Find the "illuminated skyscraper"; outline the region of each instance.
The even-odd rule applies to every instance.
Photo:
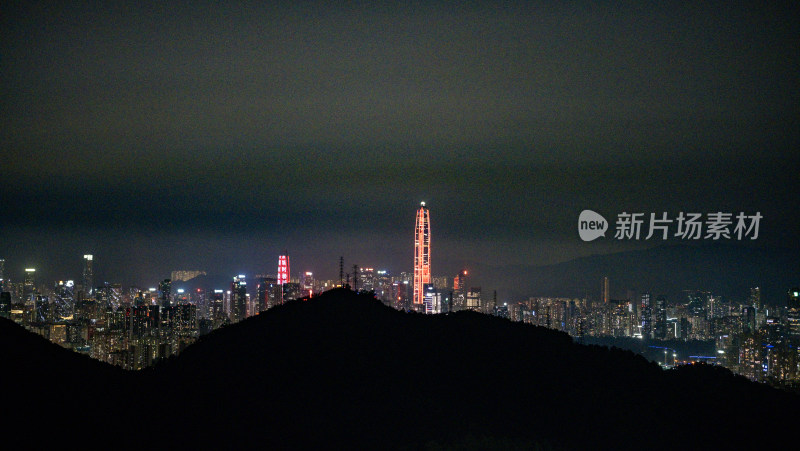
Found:
[[[4,292],[0,292],[0,317],[5,318],[11,318],[11,292]]]
[[[37,295],[35,301],[35,309],[34,322],[42,324],[47,322],[50,317],[49,307],[50,305],[48,296]]]
[[[171,279],[165,279],[159,283],[158,290],[158,295],[159,303],[162,307],[166,308],[171,305]]]
[[[224,308],[224,290],[215,290],[211,300],[210,305],[210,315],[214,323],[215,328],[222,324],[227,319],[227,315]]]
[[[652,315],[651,296],[649,292],[641,294],[641,306],[640,310],[641,314],[641,334],[643,339],[650,339],[652,330]]]
[[[70,280],[65,282],[61,281],[56,283],[54,288],[53,309],[53,318],[54,322],[70,321],[73,317],[74,307],[75,302],[74,297],[74,282]]]
[[[788,331],[791,336],[795,337],[800,336],[800,288],[795,287],[795,288],[789,290],[787,294],[787,305],[788,309],[787,314]]]
[[[288,255],[280,255],[279,258],[278,272],[277,283],[281,285],[289,282],[289,273],[290,275],[289,266],[289,259]]]
[[[452,307],[451,311],[456,312],[462,310],[466,307],[466,298],[468,290],[467,283],[467,277],[468,273],[467,270],[463,270],[454,277],[452,303]]]
[[[282,293],[281,286],[277,284],[277,279],[274,277],[260,277],[257,288],[256,302],[260,311],[264,311],[279,304],[282,297]]]
[[[35,276],[35,269],[31,268],[25,268],[25,274],[23,284],[23,299],[25,304],[33,302],[32,296],[36,295]]]
[[[86,254],[82,257],[84,258],[83,281],[84,299],[90,299],[94,291],[93,286],[93,255],[89,254]]]
[[[610,298],[609,293],[609,281],[608,277],[603,277],[602,286],[602,294],[601,292],[603,302],[604,304],[608,304]]]
[[[397,280],[392,282],[392,306],[398,310],[407,311],[410,307],[409,303],[410,299],[409,292],[412,285],[406,280]]]
[[[430,252],[430,224],[429,211],[425,206],[425,202],[421,202],[421,206],[417,212],[416,219],[415,232],[414,277],[413,302],[417,308],[424,303],[425,291],[425,285],[431,283]]]
[[[24,322],[28,324],[36,321],[36,312],[35,310],[38,290],[37,292],[35,281],[35,268],[26,268],[23,285],[23,296],[22,301],[24,313]]]
[[[231,286],[231,321],[235,323],[247,318],[247,307],[248,303],[245,276],[240,274],[238,277],[234,277]]]
[[[762,310],[761,296],[760,287],[755,287],[751,288],[750,287],[750,291],[749,304],[758,310]]]
[[[437,313],[441,313],[441,308],[433,304],[440,304],[440,301],[436,298],[438,298],[436,290],[433,284],[425,284],[424,289],[425,289],[423,303],[424,301],[424,313],[430,314]]]
[[[467,293],[466,298],[466,309],[481,312],[481,287],[471,287]]]
[[[302,288],[305,295],[312,296],[314,289],[314,282],[313,273],[306,271],[302,276]]]
[[[374,268],[362,267],[364,268],[360,268],[360,281],[358,286],[361,290],[366,292],[371,291],[375,289],[375,277]]]
[[[653,329],[655,338],[660,339],[667,339],[667,325],[666,302],[665,296],[661,295],[656,297],[655,308],[654,328]]]

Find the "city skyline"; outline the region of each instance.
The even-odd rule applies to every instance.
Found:
[[[800,355],[792,344],[800,334],[800,289],[796,286],[784,291],[785,299],[777,305],[765,304],[760,286],[750,287],[745,302],[732,300],[707,290],[682,289],[682,298],[669,300],[662,294],[652,295],[650,290],[639,293],[628,290],[627,298],[610,298],[609,277],[603,276],[598,298],[531,296],[514,302],[499,302],[495,291],[490,299],[464,270],[452,277],[427,277],[431,283],[420,283],[421,271],[393,276],[385,271],[354,265],[352,273],[338,280],[316,280],[312,272],[301,273],[298,278],[288,278],[289,254],[279,255],[276,276],[263,274],[249,278],[242,274],[233,277],[228,290],[208,289],[207,281],[196,281],[207,273],[197,270],[180,270],[150,288],[114,284],[90,285],[93,255],[84,254],[84,284],[60,281],[50,288],[36,280],[36,268],[26,268],[24,281],[13,283],[0,272],[0,315],[62,346],[129,370],[143,369],[180,353],[200,337],[222,327],[252,318],[290,301],[340,296],[351,287],[395,310],[433,314],[447,314],[467,310],[565,332],[576,340],[603,343],[613,340],[653,360],[652,348],[664,351],[662,365],[665,369],[696,363],[724,366],[752,380],[790,389],[800,376]],[[423,203],[417,213],[416,236],[429,237],[428,212]],[[414,245],[415,255],[428,255],[417,240]],[[424,301],[411,285],[424,287]],[[5,269],[5,260],[0,258],[0,269]],[[713,343],[715,351],[703,353]],[[414,262],[421,269],[420,259]]]
[[[553,2],[545,1],[305,2],[14,1],[3,5],[0,20],[0,348],[7,439],[43,449],[77,445],[169,448],[428,449],[734,449],[783,446],[794,439],[800,380],[800,114],[800,2]]]
[[[760,286],[765,288],[764,302],[773,305],[781,305],[784,300],[785,288],[796,283],[794,257],[785,255],[777,262],[770,253],[740,255],[736,248],[714,247],[664,247],[651,251],[615,254],[575,260],[561,270],[562,265],[539,267],[520,267],[512,272],[502,268],[499,272],[486,265],[478,265],[454,271],[438,270],[432,273],[429,280],[435,282],[454,278],[469,269],[471,282],[499,293],[502,301],[514,301],[532,296],[575,296],[605,302],[611,299],[631,299],[631,293],[650,291],[666,294],[673,300],[680,299],[679,293],[688,289],[708,290],[738,302],[747,300],[749,287]],[[113,274],[90,286],[91,290],[110,284],[122,284],[127,287],[154,288],[165,276],[183,288],[224,289],[237,274],[252,277],[273,277],[284,281],[301,282],[307,276],[316,275],[316,279],[330,281],[329,287],[335,285],[341,280],[333,271],[333,263],[338,269],[345,256],[338,258],[322,270],[306,265],[291,273],[283,262],[290,257],[283,252],[275,257],[279,266],[270,268],[268,263],[257,269],[236,265],[240,270],[229,272],[210,272],[205,268],[177,267],[147,279],[133,280]],[[76,268],[69,269],[26,265],[22,267],[16,262],[0,259],[3,268],[0,279],[17,283],[36,273],[37,287],[46,287],[68,281],[82,287],[92,278],[93,271],[84,255],[83,279]],[[380,272],[394,278],[405,276],[409,282],[413,280],[414,272],[412,264],[399,267],[373,265],[369,261],[362,264],[348,260],[342,271],[341,282],[352,281],[353,267]],[[755,272],[744,269],[739,269],[733,274],[727,274],[723,268],[707,268],[698,279],[686,275],[698,263],[715,258],[715,254],[722,254],[730,261],[727,268],[739,268],[740,262],[761,263],[761,269]],[[661,267],[668,268],[677,263],[685,266],[669,280],[649,277],[654,272],[647,273],[630,266],[632,261],[643,262],[649,260],[663,260]],[[547,274],[566,271],[563,275],[574,282],[566,283],[560,278],[544,286],[527,284],[524,290],[513,289],[506,285],[522,278],[530,277],[541,284],[542,270]],[[615,274],[610,291],[608,273]],[[450,287],[452,283],[446,282],[440,286]],[[599,281],[601,286],[597,290],[593,288]]]
[[[26,298],[36,289],[48,294],[53,286],[57,287],[66,283],[72,284],[86,296],[91,298],[95,289],[112,286],[156,292],[161,281],[172,281],[173,286],[182,290],[224,290],[230,283],[230,279],[271,278],[277,286],[289,283],[305,286],[306,294],[317,293],[346,283],[358,288],[373,287],[372,282],[365,284],[363,277],[373,278],[377,275],[393,280],[405,280],[409,287],[409,308],[422,309],[422,299],[418,297],[416,272],[411,268],[376,267],[356,263],[347,270],[342,255],[338,260],[340,277],[306,267],[291,274],[288,263],[290,257],[285,251],[277,256],[278,266],[271,269],[237,271],[231,274],[213,273],[195,268],[176,269],[143,282],[126,280],[117,276],[92,285],[94,255],[83,254],[83,278],[71,277],[68,271],[50,269],[43,278],[41,268],[27,267],[18,272],[9,269],[6,259],[0,258],[0,282],[7,288],[11,282],[24,289]],[[585,288],[577,291],[562,284],[544,291],[534,289],[521,294],[510,291],[503,285],[509,278],[491,279],[498,273],[479,274],[477,280],[474,269],[469,271],[469,285],[465,285],[468,269],[451,272],[428,272],[426,282],[419,283],[425,290],[428,283],[431,289],[457,289],[461,278],[462,290],[467,290],[473,285],[488,287],[482,300],[487,301],[488,292],[492,291],[496,303],[498,289],[502,294],[501,301],[515,302],[535,296],[571,296],[608,305],[610,301],[633,300],[641,293],[655,292],[668,297],[670,303],[680,303],[686,291],[714,292],[715,296],[728,302],[752,301],[752,289],[758,290],[756,305],[782,306],[785,302],[786,289],[797,282],[791,265],[779,268],[789,276],[782,279],[757,277],[745,271],[747,281],[738,281],[735,287],[727,284],[722,271],[706,272],[706,282],[699,284],[676,278],[664,284],[648,282],[630,283],[642,274],[617,263],[611,272],[617,274],[631,273],[626,277],[614,279],[611,290],[607,271],[595,271],[599,267],[608,266],[589,263],[594,268],[594,272],[572,273],[568,276],[583,279],[577,286],[588,287],[600,281],[600,290]],[[665,248],[680,251],[665,262],[668,266],[676,258],[680,261],[686,256],[685,251],[693,252],[698,248]],[[416,241],[414,245],[415,263],[421,248]],[[417,212],[416,236],[419,229],[420,208]],[[256,295],[255,289],[251,286],[248,295]],[[429,213],[426,207],[422,217],[427,218]],[[513,277],[526,277],[525,272]],[[16,277],[16,273],[24,275],[22,279]],[[50,273],[58,274],[54,279]],[[687,269],[694,265],[689,262]],[[764,274],[764,267],[759,273]]]
[[[668,266],[672,260],[689,270],[693,264],[685,265],[687,257],[698,258],[700,262],[716,254],[729,262],[728,268],[737,268],[738,274],[727,274],[723,268],[709,267],[699,283],[686,281],[686,274],[680,276],[673,265],[673,280],[662,280],[655,283],[637,279],[642,275],[630,270],[631,262],[617,262],[609,268],[607,264],[592,264],[592,271],[601,270],[600,276],[590,271],[571,270],[573,282],[537,287],[536,277],[526,280],[537,273],[559,267],[559,265],[539,266],[493,267],[482,262],[469,262],[461,266],[443,265],[433,274],[430,269],[430,214],[424,200],[416,212],[412,265],[373,265],[380,257],[360,263],[376,268],[393,277],[408,273],[413,284],[413,306],[421,305],[426,285],[435,279],[442,280],[470,269],[472,282],[493,291],[496,299],[498,290],[502,301],[514,301],[531,295],[572,296],[594,299],[594,289],[589,288],[595,277],[602,277],[603,281],[600,298],[606,304],[610,298],[607,271],[624,276],[614,281],[622,283],[613,294],[619,299],[630,299],[631,292],[656,291],[669,294],[675,299],[675,293],[688,289],[709,290],[740,302],[747,297],[746,291],[752,286],[764,286],[767,303],[781,305],[785,287],[794,284],[799,263],[793,254],[768,252],[757,254],[742,252],[747,247],[740,247],[742,234],[747,244],[748,234],[754,239],[759,235],[758,222],[752,222],[750,228],[743,227],[737,238],[733,219],[722,225],[714,225],[710,219],[696,221],[693,227],[685,227],[697,231],[695,239],[681,242],[683,249],[666,240],[663,245],[646,252],[656,252],[651,259],[663,259],[656,256],[660,249],[670,252],[677,249],[680,256],[673,255],[662,262]],[[188,268],[182,262],[168,270],[150,271],[150,278],[129,279],[123,274],[108,273],[110,277],[101,278],[105,284],[124,282],[130,286],[147,287],[169,275],[196,273],[207,277],[202,288],[207,289],[225,288],[232,274],[268,275],[275,277],[279,285],[291,280],[302,280],[305,274],[317,273],[317,277],[332,281],[336,280],[332,265],[333,259],[328,257],[328,265],[318,269],[302,261],[299,272],[291,273],[289,266],[289,256],[285,247],[278,256],[277,269],[262,261],[255,267],[233,263],[234,270],[220,270],[220,266]],[[63,281],[72,278],[92,290],[100,285],[94,285],[93,254],[83,254],[83,273],[74,277],[63,271],[37,265],[24,265],[38,267],[40,276],[45,280]],[[628,216],[622,212],[608,232],[609,237],[616,230],[616,236],[620,238],[628,230],[633,234]],[[14,281],[22,269],[17,263],[0,274],[0,278]],[[669,227],[655,225],[666,220],[666,213],[661,220],[637,220],[644,228],[643,236],[650,227],[650,236],[654,227]],[[606,255],[612,259],[634,254],[623,252]],[[760,263],[762,267],[756,273],[747,268],[754,263]],[[350,261],[348,256],[348,267],[356,271],[360,262]],[[726,238],[718,242],[714,236],[722,234]],[[578,263],[587,260],[579,258],[566,264]],[[707,227],[708,234],[703,241],[703,227]],[[342,282],[345,274],[343,267],[339,266]],[[343,255],[336,260],[340,266],[344,261]],[[708,214],[708,217],[718,216],[723,213]],[[682,233],[678,224],[676,236]],[[650,275],[658,275],[658,271],[650,271]],[[5,269],[7,260],[1,259]],[[352,273],[347,271],[347,281]],[[737,281],[732,285],[731,276]],[[150,266],[150,262],[144,262],[144,266]],[[761,217],[757,211],[755,217]]]

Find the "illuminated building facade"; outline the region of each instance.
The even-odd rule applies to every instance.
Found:
[[[438,288],[433,284],[425,284],[424,313],[434,314],[445,313],[450,311],[451,298],[452,292],[446,289],[443,290]]]
[[[246,283],[244,274],[237,277],[234,277],[231,286],[231,321],[235,323],[245,319],[247,315],[247,308],[248,304]]]
[[[360,279],[359,285],[360,290],[365,291],[373,291],[375,288],[375,277],[374,268],[369,267],[365,267],[360,269],[359,279]]]
[[[481,287],[471,287],[467,293],[466,298],[466,309],[481,312]]]
[[[642,338],[647,339],[651,339],[652,327],[652,315],[651,296],[649,292],[641,294],[641,302],[640,306],[641,316],[641,332]]]
[[[282,302],[301,298],[308,294],[304,292],[300,283],[292,282],[287,282],[280,286],[282,289],[282,293],[283,297]]]
[[[800,288],[795,287],[795,288],[789,290],[787,294],[787,318],[788,332],[791,336],[796,337],[800,336]]]
[[[162,307],[166,308],[171,305],[171,279],[165,279],[159,283],[158,290],[158,295],[159,303]]]
[[[11,318],[11,292],[2,291],[0,294],[0,317],[5,318]]]
[[[279,258],[278,271],[277,284],[281,285],[289,282],[289,255],[280,255]]]
[[[314,280],[313,273],[307,270],[302,276],[302,288],[304,295],[308,296],[312,296],[314,291]]]
[[[761,297],[761,292],[760,287],[751,287],[750,290],[749,304],[756,309],[760,311],[763,307]]]
[[[224,308],[224,290],[214,290],[210,303],[210,316],[213,322],[215,329],[228,321],[229,320]]]
[[[86,254],[82,256],[84,260],[83,277],[83,284],[84,298],[89,300],[92,296],[94,291],[93,288],[93,254]]]
[[[656,297],[655,306],[655,316],[653,326],[654,338],[663,340],[667,338],[667,325],[666,302],[666,298],[662,295]]]
[[[391,295],[392,299],[391,306],[399,310],[406,311],[410,309],[409,301],[410,299],[409,293],[410,285],[407,280],[397,280],[392,283],[392,290]]]
[[[466,306],[467,286],[467,277],[468,273],[467,270],[463,270],[454,277],[453,287],[452,312],[463,310]]]
[[[28,322],[35,322],[35,304],[37,291],[35,283],[35,268],[26,268],[23,285],[23,301],[25,317]]]
[[[417,212],[416,219],[414,244],[415,248],[414,260],[413,299],[414,307],[419,308],[424,303],[425,293],[424,287],[431,282],[430,253],[430,224],[429,211],[425,206],[425,202],[421,202],[421,206]]]
[[[25,274],[23,284],[23,298],[25,303],[31,302],[31,297],[36,294],[35,277],[35,268],[25,268]]]
[[[65,281],[60,281],[55,284],[53,300],[53,322],[63,322],[73,320],[73,311],[75,302],[74,295],[74,282],[71,280]]]

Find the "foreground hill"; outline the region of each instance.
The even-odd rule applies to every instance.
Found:
[[[81,386],[69,396],[78,402],[59,418],[72,437],[82,438],[86,426],[72,417],[91,418],[92,439],[117,439],[116,434],[144,434],[154,444],[187,447],[256,446],[267,448],[325,447],[414,448],[418,447],[592,449],[740,448],[769,445],[791,436],[797,397],[744,380],[716,367],[690,367],[666,372],[629,351],[577,345],[566,334],[469,312],[437,316],[408,314],[389,309],[370,296],[335,289],[311,300],[292,302],[206,336],[176,358],[146,372],[120,374],[101,365],[97,370],[100,392]],[[18,362],[3,349],[2,359],[18,366]],[[115,394],[110,400],[98,398],[108,388]],[[37,399],[39,409],[48,409],[47,399]],[[58,367],[76,367],[77,362],[60,362]],[[57,371],[27,367],[23,371]],[[31,374],[17,374],[22,381]]]
[[[3,444],[15,443],[24,448],[40,448],[50,445],[62,444],[74,438],[85,443],[88,435],[118,427],[120,411],[118,401],[126,387],[135,386],[137,375],[58,346],[9,320],[0,318],[0,404],[3,414]]]

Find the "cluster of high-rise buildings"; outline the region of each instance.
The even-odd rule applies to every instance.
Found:
[[[752,287],[745,302],[734,302],[707,291],[697,290],[684,290],[681,298],[671,302],[663,295],[654,296],[648,292],[638,294],[635,298],[631,293],[624,299],[612,299],[608,292],[608,279],[604,278],[600,297],[596,302],[573,298],[531,297],[526,301],[494,307],[494,314],[514,320],[563,331],[578,339],[586,337],[608,337],[641,339],[664,351],[666,365],[700,362],[721,365],[752,380],[784,387],[800,387],[800,289],[796,288],[787,291],[786,302],[783,306],[767,306],[762,303],[760,287]],[[682,342],[699,341],[711,342],[715,351],[713,355],[679,355],[669,346],[676,341]]]
[[[275,275],[234,275],[226,286],[213,288],[201,279],[207,272],[198,270],[179,270],[149,289],[94,282],[93,255],[84,255],[81,281],[61,280],[48,285],[38,284],[35,268],[25,268],[21,283],[5,278],[5,261],[0,258],[0,314],[61,345],[124,368],[141,369],[176,354],[204,334],[225,325],[235,323],[293,299],[308,297],[334,287],[347,286],[358,291],[372,292],[383,304],[399,310],[433,314],[470,310],[563,331],[579,339],[587,337],[610,337],[639,339],[655,343],[673,341],[713,341],[717,352],[712,356],[678,356],[673,349],[671,364],[700,359],[724,366],[751,379],[784,386],[800,385],[800,294],[797,288],[789,290],[785,306],[767,307],[762,303],[760,288],[753,287],[746,302],[733,302],[704,290],[685,290],[681,299],[668,300],[664,295],[628,292],[623,300],[611,297],[608,277],[602,278],[600,297],[594,301],[583,298],[531,297],[526,301],[498,304],[495,291],[491,296],[482,293],[481,287],[470,283],[470,274],[466,269],[452,276],[433,276],[431,261],[431,231],[430,212],[423,201],[415,215],[413,271],[396,273],[356,265],[346,274],[340,257],[339,280],[318,280],[308,271],[291,276],[289,254],[279,255]],[[665,366],[669,347],[665,346]]]
[[[88,254],[83,257],[84,264],[81,281],[60,280],[50,284],[38,282],[35,268],[25,268],[22,281],[14,281],[5,276],[5,261],[0,258],[0,317],[5,317],[63,346],[128,369],[140,369],[177,354],[200,336],[222,326],[240,321],[291,299],[300,298],[333,286],[331,281],[316,281],[310,271],[295,279],[289,279],[289,255],[279,256],[278,276],[260,275],[253,277],[251,287],[245,275],[236,275],[224,289],[209,289],[197,278],[206,275],[205,271],[172,271],[172,278],[162,280],[150,288],[129,287],[111,283],[94,284],[94,257]]]

